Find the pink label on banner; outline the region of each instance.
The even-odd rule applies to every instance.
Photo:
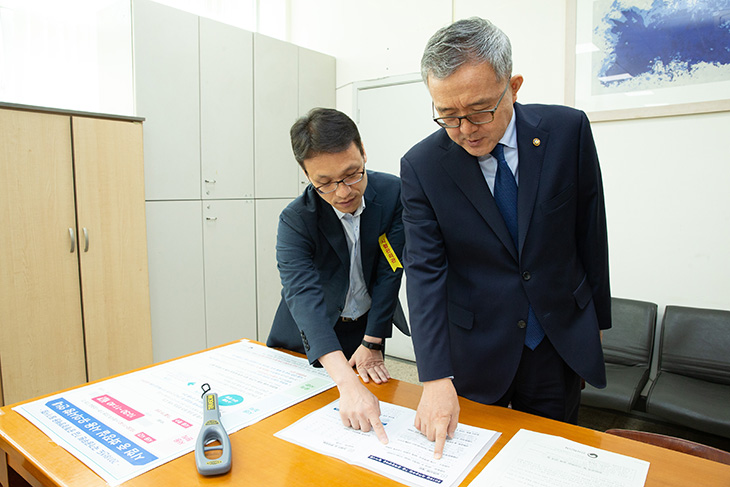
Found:
[[[185,428],[188,428],[192,426],[193,425],[184,420],[180,418],[175,418],[177,419],[173,419],[172,422]]]
[[[143,432],[140,432],[135,435],[136,437],[141,439],[146,443],[151,443],[157,440],[155,440],[155,439]]]
[[[93,398],[93,400],[119,416],[129,421],[139,418],[145,415],[127,406],[108,395],[103,395]]]

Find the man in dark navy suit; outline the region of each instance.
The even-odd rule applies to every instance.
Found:
[[[607,237],[602,179],[589,121],[583,112],[560,106],[516,104],[523,77],[512,73],[511,47],[508,37],[488,21],[472,17],[439,30],[428,42],[422,60],[422,75],[433,100],[434,119],[442,128],[413,147],[401,160],[403,215],[406,238],[405,263],[411,327],[420,380],[425,384],[416,418],[416,427],[435,442],[435,456],[440,457],[446,437],[454,434],[459,414],[457,394],[482,403],[500,405],[563,421],[576,423],[582,379],[598,387],[605,387],[605,371],[599,331],[611,327]]]
[[[378,400],[360,381],[353,368],[365,382],[382,383],[390,378],[383,357],[384,340],[391,336],[393,322],[408,336],[409,332],[398,303],[398,293],[403,270],[400,263],[404,242],[399,178],[395,176],[366,170],[367,157],[357,127],[347,115],[332,109],[316,108],[294,124],[290,132],[294,155],[311,183],[280,215],[276,249],[278,266],[283,287],[282,296],[266,345],[306,353],[311,363],[324,366],[340,390],[340,414],[344,424],[367,432],[372,427],[381,441],[388,442],[381,422]]]

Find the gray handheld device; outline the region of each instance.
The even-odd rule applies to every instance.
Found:
[[[218,401],[217,393],[210,393],[210,387],[207,383],[202,385],[203,391],[203,404],[204,410],[202,426],[195,445],[195,459],[198,472],[202,475],[209,476],[227,473],[231,467],[232,461],[230,440],[221,422]],[[216,458],[208,458],[205,452],[221,450],[221,455]],[[216,441],[220,444],[209,445]]]

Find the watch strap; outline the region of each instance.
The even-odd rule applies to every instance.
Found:
[[[369,342],[363,339],[361,343],[362,343],[362,345],[369,349],[374,350],[383,350],[383,345],[381,344]]]

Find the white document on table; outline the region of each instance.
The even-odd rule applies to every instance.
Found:
[[[471,487],[644,487],[648,472],[649,462],[585,445],[563,438],[521,429],[500,451],[471,483]]]
[[[121,483],[193,450],[202,423],[203,407],[201,384],[207,383],[218,396],[222,423],[229,434],[332,387],[334,383],[323,369],[311,367],[307,360],[246,341],[242,341],[78,388],[15,407],[15,410],[113,486]],[[192,470],[189,475],[198,476],[197,470]]]
[[[308,415],[286,428],[276,433],[275,436],[306,448],[376,472],[386,477],[413,487],[455,486],[461,482],[499,437],[501,433],[459,423],[454,437],[446,441],[442,458],[438,460],[433,459],[434,443],[430,441],[414,427],[415,410],[380,401],[381,419],[389,440],[388,445],[382,445],[372,430],[367,433],[344,426],[339,414],[338,400]]]

